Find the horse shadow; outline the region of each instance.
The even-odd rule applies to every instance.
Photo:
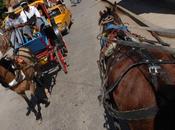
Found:
[[[152,1],[146,0],[122,0],[117,4],[127,9],[136,14],[151,13],[169,14],[175,14],[175,10],[174,9],[175,3],[167,2],[164,0],[150,0]]]
[[[41,77],[38,77],[40,78],[36,80],[36,83],[37,87],[35,92],[35,96],[31,96],[30,102],[32,103],[33,107],[37,110],[37,114],[35,114],[36,118],[36,120],[42,120],[42,116],[41,109],[42,109],[41,105],[42,103],[45,107],[46,108],[50,105],[50,101],[46,95],[45,93],[45,89],[49,89],[48,90],[51,95],[54,86],[56,85],[56,80],[58,72],[62,69],[55,63],[53,64],[54,63],[50,64],[46,67],[44,72],[43,72]],[[27,110],[28,110],[26,114],[26,116],[29,116],[33,111],[32,109],[28,107]]]

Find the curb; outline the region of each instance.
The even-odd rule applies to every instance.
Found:
[[[175,29],[165,29],[161,27],[155,25],[149,22],[137,15],[123,7],[119,5],[117,5],[116,8],[121,11],[128,15],[130,17],[137,23],[142,26],[145,26],[145,28],[143,27],[145,30],[149,31],[153,31],[157,33],[159,35],[165,37],[175,38]],[[114,6],[114,0],[102,0],[100,1],[105,2],[112,6]]]

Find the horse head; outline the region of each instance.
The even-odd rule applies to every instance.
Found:
[[[107,9],[99,12],[100,18],[98,23],[100,24],[98,25],[102,25],[102,26],[107,24],[108,23],[113,23],[114,21],[114,17],[113,10],[111,8],[107,7],[105,8]]]
[[[101,49],[102,51],[100,52],[104,52],[108,55],[111,54],[112,50],[116,47],[116,42],[112,42],[118,40],[131,40],[128,35],[128,31],[127,26],[125,26],[122,22],[120,18],[116,12],[117,11],[116,6],[116,2],[115,5],[110,8],[111,7],[106,7],[106,9],[102,11],[99,12],[100,18],[98,24],[102,27],[102,31],[101,35],[98,35],[102,37],[97,37],[100,39]]]

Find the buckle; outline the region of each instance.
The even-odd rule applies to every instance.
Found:
[[[158,74],[160,69],[161,69],[161,67],[157,65],[152,65],[154,66],[149,66],[149,72],[154,75]]]

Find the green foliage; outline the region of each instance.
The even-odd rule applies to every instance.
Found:
[[[3,5],[3,0],[0,0],[0,8],[3,8],[4,4]]]

